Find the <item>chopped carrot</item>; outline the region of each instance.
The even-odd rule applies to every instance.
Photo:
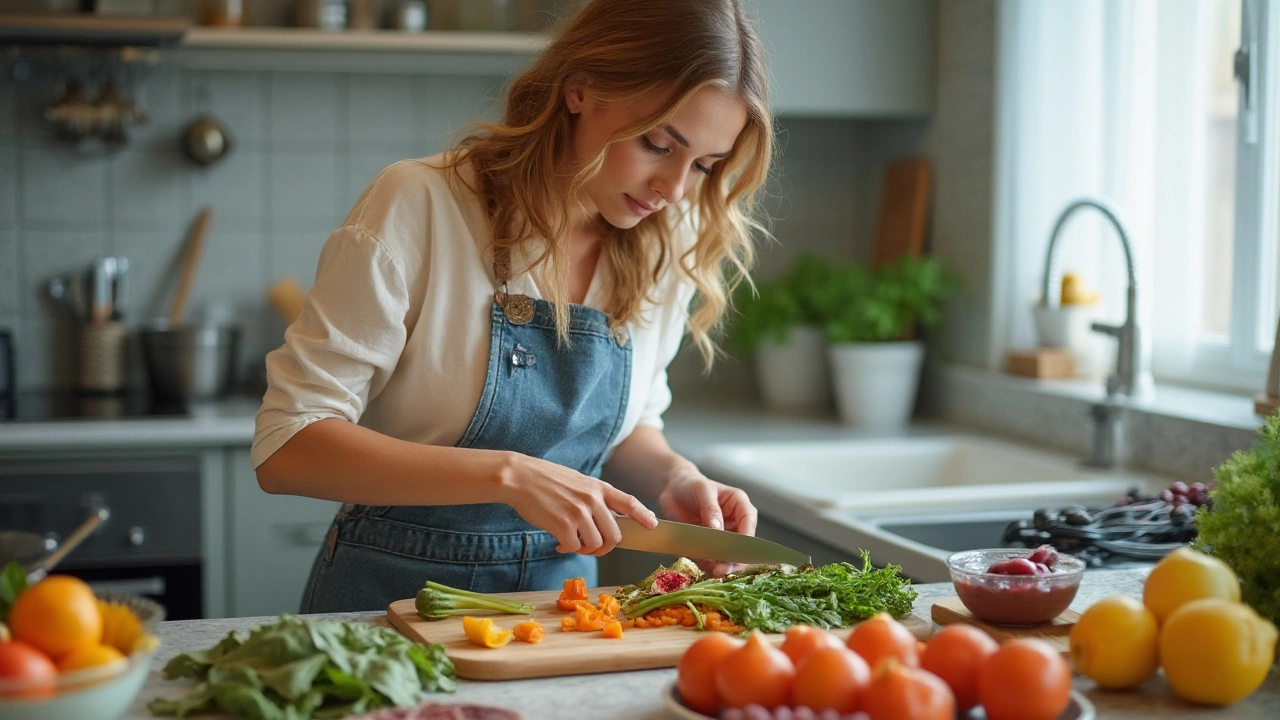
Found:
[[[669,616],[662,619],[661,624],[665,626],[674,626],[678,624],[678,619]]]
[[[633,627],[636,621],[629,619],[624,619],[618,622],[623,629],[629,629]]]
[[[639,628],[647,628],[648,624],[644,617],[640,617],[635,619],[631,621],[634,627]]]
[[[577,631],[577,622],[575,617],[571,616],[565,616],[561,618],[560,624],[561,626],[561,631]]]
[[[598,605],[601,613],[605,615],[616,616],[620,611],[620,605],[613,595],[607,594],[600,594],[598,597]]]
[[[587,601],[588,597],[586,591],[586,587],[584,578],[579,577],[563,580],[563,589],[557,601],[557,605],[561,610],[574,611],[574,601]]]
[[[598,630],[604,627],[605,622],[598,612],[589,605],[578,605],[575,612],[576,626],[579,631],[591,631]]]
[[[615,621],[609,623],[603,627],[603,635],[605,638],[620,639],[623,637],[623,631],[619,622]]]
[[[529,643],[536,643],[541,641],[544,637],[545,631],[542,625],[535,620],[521,622],[516,624],[512,631],[515,639],[521,641]]]
[[[696,618],[691,612],[687,613],[681,618],[680,623],[683,627],[692,627],[696,626],[697,622]]]
[[[714,631],[719,629],[721,626],[721,620],[717,617],[712,617],[707,619],[703,626],[707,629]]]

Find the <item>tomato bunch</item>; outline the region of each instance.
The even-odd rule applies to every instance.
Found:
[[[989,720],[1051,720],[1059,716],[1069,703],[1071,672],[1065,660],[1047,644],[1036,640],[1013,640],[1001,645],[977,628],[960,624],[945,628],[923,644],[903,625],[883,612],[855,626],[846,641],[825,630],[806,626],[789,627],[780,648],[774,648],[760,632],[753,632],[744,640],[713,632],[699,639],[683,655],[677,667],[677,690],[686,706],[707,716],[744,717],[867,717],[871,720],[953,720],[957,713],[982,704]]]

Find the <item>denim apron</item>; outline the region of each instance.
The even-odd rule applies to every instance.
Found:
[[[624,327],[611,328],[607,314],[587,306],[571,305],[568,346],[558,343],[551,305],[547,301],[505,293],[511,267],[504,248],[495,253],[494,272],[500,287],[490,308],[491,338],[487,372],[478,408],[456,447],[513,451],[550,461],[598,478],[606,452],[618,433],[627,409],[633,347]],[[302,598],[301,613],[383,610],[394,600],[414,597],[426,580],[485,593],[559,589],[564,579],[584,576],[588,587],[595,585],[597,570],[594,556],[558,553],[556,537],[526,522],[507,504],[491,503],[447,506],[369,506],[346,504],[338,512],[314,563]]]

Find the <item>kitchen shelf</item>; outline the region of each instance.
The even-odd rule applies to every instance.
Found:
[[[505,75],[521,68],[546,46],[547,38],[533,33],[438,31],[415,33],[390,30],[358,30],[330,31],[307,28],[219,28],[197,27],[187,33],[180,46],[165,52],[164,62],[187,69],[328,72],[430,73],[473,75]]]

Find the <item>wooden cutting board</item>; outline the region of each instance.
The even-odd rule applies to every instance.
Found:
[[[514,640],[500,648],[491,649],[474,646],[464,636],[461,615],[431,622],[418,617],[413,598],[392,602],[387,612],[390,623],[409,639],[422,644],[441,643],[454,664],[459,677],[480,680],[500,680],[675,667],[682,654],[702,633],[688,628],[670,627],[625,630],[622,639],[606,639],[598,632],[561,632],[560,618],[570,614],[557,608],[558,590],[495,595],[528,603],[535,607],[531,617],[541,623],[547,631],[545,639],[535,645]],[[925,640],[933,634],[933,624],[913,615],[900,620],[918,639]],[[509,630],[526,616],[489,613],[474,613],[493,617],[496,625]],[[599,588],[588,591],[588,597],[595,598],[600,594],[614,592],[617,588]],[[785,637],[781,634],[767,634],[773,644],[780,645]],[[841,638],[847,637],[851,628],[833,631]]]
[[[975,618],[957,596],[936,601],[932,606],[931,615],[934,622],[944,626],[957,623],[971,624],[986,632],[998,641],[1016,638],[1033,638],[1044,640],[1060,652],[1065,654],[1069,652],[1069,636],[1072,628],[1079,617],[1079,613],[1073,610],[1067,610],[1048,623],[1038,626],[1024,627],[1004,626],[991,623]]]

